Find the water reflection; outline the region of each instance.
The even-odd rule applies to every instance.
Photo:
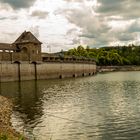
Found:
[[[11,121],[14,121],[13,125],[14,125],[16,129],[18,126],[18,131],[26,133],[26,130],[28,127],[29,131],[27,133],[29,135],[28,133],[31,132],[30,136],[31,134],[32,136],[32,130],[35,126],[35,123],[31,123],[39,119],[42,115],[41,102],[40,97],[41,99],[41,94],[39,94],[38,87],[37,87],[38,85],[36,81],[31,81],[33,82],[21,82],[3,83],[1,85],[1,95],[5,96],[9,98],[12,98],[13,101],[15,106],[14,107],[13,120]]]
[[[18,131],[23,132],[31,139],[35,138],[38,140],[50,140],[48,139],[57,140],[111,140],[131,139],[140,140],[140,101],[139,103],[140,97],[139,93],[140,89],[140,72],[118,72],[114,73],[101,74],[93,77],[80,78],[76,79],[53,80],[43,81],[32,81],[17,83],[19,82],[11,83],[1,83],[1,94],[8,97],[13,99],[15,105],[12,120],[13,125]]]

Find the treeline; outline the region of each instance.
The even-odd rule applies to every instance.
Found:
[[[95,58],[97,63],[97,65],[140,65],[140,46],[130,45],[132,46],[128,46],[112,47],[106,47],[97,49],[95,48],[89,48],[88,45],[85,49],[83,46],[79,46],[76,48],[68,50],[70,51],[65,52],[65,55],[75,56],[91,58]]]

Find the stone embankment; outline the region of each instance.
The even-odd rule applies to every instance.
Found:
[[[119,71],[140,71],[140,66],[136,66],[132,65],[134,66],[97,66],[97,72],[106,72]]]
[[[8,99],[4,97],[0,96],[0,139],[13,140],[19,140],[20,136],[21,138],[20,134],[19,134],[14,130],[12,129],[10,121],[12,110],[13,105],[11,101],[11,100]]]

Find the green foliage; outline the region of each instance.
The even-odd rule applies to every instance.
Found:
[[[8,137],[5,135],[1,135],[0,138],[0,140],[8,140]]]
[[[20,140],[24,140],[23,136],[22,136],[18,139]]]
[[[10,139],[8,134],[2,134],[4,135],[0,135],[0,140],[11,140],[11,138]],[[18,139],[20,140],[24,140],[24,137],[22,136]],[[13,140],[13,137],[12,139]]]
[[[127,46],[113,47],[108,47],[97,49],[93,48],[91,49],[88,45],[85,49],[84,47],[80,45],[80,46],[76,47],[78,48],[70,49],[67,53],[66,51],[65,55],[77,56],[81,56],[89,58],[95,58],[97,62],[98,65],[140,65],[140,46],[131,45]]]

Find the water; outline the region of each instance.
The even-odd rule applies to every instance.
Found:
[[[37,81],[38,82],[32,81],[17,83],[18,82],[6,83],[1,84],[1,95],[12,98],[15,105],[11,121],[14,128],[18,131],[25,134],[31,140],[35,138],[38,140],[140,140],[140,72],[115,72],[111,73],[99,74],[95,76],[91,77],[72,79]]]

